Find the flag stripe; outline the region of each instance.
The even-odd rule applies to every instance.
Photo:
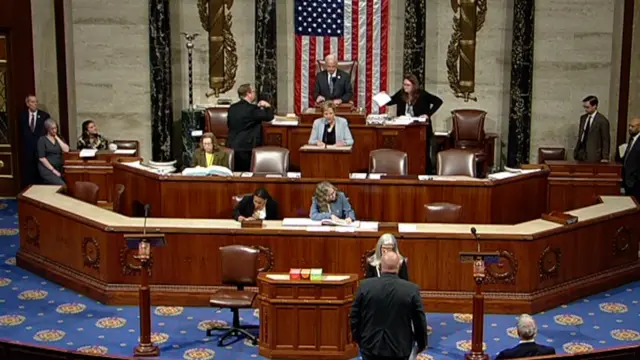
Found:
[[[330,54],[331,54],[332,49],[331,48],[331,38],[329,37],[324,37],[323,41],[323,45],[324,51],[321,59],[323,59]]]
[[[388,31],[380,31],[381,53],[380,57],[381,61],[380,66],[380,91],[388,92],[388,56],[389,58],[388,49],[388,42],[389,36]],[[387,29],[389,28],[389,4],[387,0],[382,1],[381,8],[382,6],[381,15],[381,27]],[[384,106],[379,109],[379,113],[386,113],[386,109]]]
[[[353,90],[354,94],[353,99],[354,102],[358,107],[360,103],[359,99],[360,99],[358,88],[359,88],[360,79],[364,77],[358,56],[360,32],[360,28],[359,23],[360,23],[359,8],[359,0],[352,0],[352,28],[351,59],[353,61],[358,61],[356,76],[353,83],[355,86]],[[348,2],[350,0],[344,0]]]
[[[365,3],[366,11],[366,25],[365,29],[366,39],[366,86],[363,99],[364,101],[367,113],[371,113],[371,102],[373,74],[373,69],[374,65],[373,58],[373,13],[373,1],[362,1]]]

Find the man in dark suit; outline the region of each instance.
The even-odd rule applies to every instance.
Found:
[[[313,96],[316,100],[316,104],[319,104],[325,101],[331,100],[337,105],[351,101],[353,96],[353,88],[352,90],[350,75],[346,72],[337,68],[338,62],[335,55],[328,55],[325,59],[325,70],[320,71],[316,76]]]
[[[518,318],[517,327],[517,332],[520,338],[520,343],[515,347],[501,351],[496,357],[495,360],[504,359],[510,359],[537,356],[554,355],[555,353],[555,349],[551,347],[535,343],[534,339],[537,333],[537,327],[533,318],[527,314],[523,314]]]
[[[23,183],[25,187],[34,184],[40,183],[40,177],[38,171],[38,166],[39,160],[37,152],[37,143],[39,138],[44,135],[44,122],[51,117],[47,112],[42,111],[38,109],[38,103],[35,95],[28,95],[25,100],[27,108],[19,114],[19,124],[22,141],[22,169]]]
[[[414,342],[416,343],[418,353],[424,350],[427,345],[427,331],[426,320],[418,285],[397,277],[401,259],[397,253],[390,251],[384,254],[381,259],[381,276],[362,280],[355,296],[350,315],[352,338],[359,346],[363,360],[383,359],[388,360],[407,360],[411,354]]]
[[[241,100],[231,105],[229,109],[227,119],[228,130],[227,146],[234,150],[234,171],[249,171],[251,162],[252,150],[256,147],[262,146],[262,121],[272,121],[274,117],[274,111],[270,104],[265,101],[259,101],[257,105],[253,103],[256,99],[256,94],[254,88],[249,84],[243,84],[238,89],[238,94]]]
[[[629,131],[630,137],[622,159],[623,167],[623,175],[625,194],[629,196],[633,196],[636,200],[640,202],[640,141],[638,140],[640,137],[640,117],[633,118],[629,125]]]
[[[577,143],[574,149],[574,159],[578,161],[599,162],[609,162],[610,141],[609,122],[607,118],[597,110],[599,102],[596,96],[591,95],[583,99],[583,106],[586,113],[581,116]]]

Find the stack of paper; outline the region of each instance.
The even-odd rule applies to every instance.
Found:
[[[366,173],[350,173],[349,178],[352,179],[366,179],[368,174]]]
[[[312,220],[308,218],[284,218],[282,221],[282,226],[320,226],[322,225],[322,221],[318,221]]]
[[[381,92],[374,96],[373,95],[373,100],[375,101],[377,105],[381,107],[387,104],[391,101],[391,97],[385,92]]]
[[[136,149],[118,149],[114,151],[114,154],[129,155],[133,155],[136,153]]]

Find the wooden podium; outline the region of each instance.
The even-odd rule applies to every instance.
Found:
[[[325,274],[322,280],[289,280],[289,274],[262,273],[258,276],[260,320],[259,354],[267,358],[286,359],[352,359],[358,355],[357,345],[352,341],[349,323],[349,313],[358,282],[358,274]]]
[[[335,146],[320,147],[313,145],[303,145],[300,149],[300,164],[301,174],[302,178],[348,179],[350,171],[350,159],[352,152],[352,146],[337,147]]]

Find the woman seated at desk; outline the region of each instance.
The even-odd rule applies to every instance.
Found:
[[[96,123],[92,120],[87,120],[82,123],[82,135],[78,138],[77,143],[77,150],[87,149],[104,150],[108,149],[108,140],[104,137],[98,133]]]
[[[271,197],[265,188],[259,188],[251,195],[244,196],[234,209],[233,218],[236,220],[241,222],[249,220],[278,220],[278,215],[277,202],[271,198]]]
[[[39,160],[38,167],[39,173],[45,184],[60,185],[66,185],[62,177],[63,165],[62,152],[69,152],[69,146],[58,136],[57,131],[58,127],[56,122],[52,119],[48,119],[44,122],[45,134],[38,139],[37,148]]]
[[[343,192],[339,192],[331,183],[325,181],[318,184],[312,201],[310,212],[310,218],[313,220],[326,220],[339,221],[343,220],[348,224],[356,220],[355,214],[348,199]]]
[[[332,102],[328,101],[322,104],[323,118],[317,119],[314,121],[311,134],[308,143],[312,145],[323,146],[328,145],[345,146],[349,146],[353,145],[354,141],[349,128],[347,120],[344,118],[335,116],[336,105]]]
[[[191,167],[209,167],[213,165],[221,166],[229,168],[229,157],[228,153],[221,149],[216,140],[214,134],[209,132],[202,135],[200,141],[200,147],[195,149],[191,163]]]
[[[365,278],[379,277],[381,273],[380,268],[380,260],[383,254],[389,251],[397,252],[401,259],[401,266],[398,274],[400,278],[408,281],[408,276],[407,259],[400,254],[396,238],[392,234],[386,233],[379,238],[376,246],[374,254],[368,258],[367,263]]]

